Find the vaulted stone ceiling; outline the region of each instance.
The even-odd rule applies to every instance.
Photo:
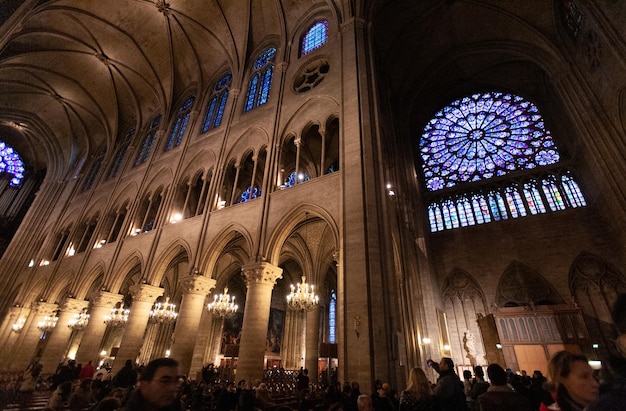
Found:
[[[275,40],[279,46],[278,62],[284,60],[293,44],[294,30],[320,13],[333,16],[340,25],[354,16],[371,24],[373,41],[370,45],[381,81],[397,111],[396,118],[413,130],[425,122],[435,108],[447,103],[463,91],[496,84],[514,89],[536,90],[538,98],[552,95],[546,73],[557,73],[565,60],[563,50],[570,46],[558,12],[560,1],[472,0],[172,0],[126,0],[104,1],[66,0],[26,0],[20,8],[0,26],[0,138],[15,147],[33,169],[47,169],[48,177],[64,179],[80,159],[94,154],[103,144],[111,148],[131,125],[142,125],[161,110],[167,119],[191,90],[203,94],[227,68],[233,71],[233,88],[240,90],[245,79],[245,69],[261,47]],[[626,37],[617,24],[626,13],[626,5],[605,0],[607,13],[595,17],[613,25],[617,36]]]

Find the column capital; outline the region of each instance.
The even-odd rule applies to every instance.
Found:
[[[111,307],[115,305],[122,300],[123,296],[121,294],[113,293],[106,291],[101,291],[93,294],[91,300],[94,306],[105,307]]]
[[[61,311],[65,311],[74,313],[78,313],[80,312],[89,305],[89,302],[85,300],[81,300],[72,298],[67,298],[59,307]]]
[[[256,284],[264,284],[274,286],[276,282],[276,280],[282,278],[283,269],[268,262],[261,262],[246,265],[242,267],[242,272],[246,279],[247,285]]]
[[[205,296],[209,294],[211,290],[215,287],[216,281],[215,279],[210,278],[199,275],[190,275],[184,277],[180,279],[180,284],[182,288],[182,294],[197,294]]]
[[[34,310],[36,314],[39,314],[47,316],[52,316],[54,312],[58,309],[58,305],[54,303],[50,303],[42,301],[38,302],[34,305]]]
[[[133,298],[133,301],[137,301],[154,303],[158,297],[162,296],[164,292],[164,288],[154,286],[147,284],[138,284],[130,287],[129,290],[130,293]]]

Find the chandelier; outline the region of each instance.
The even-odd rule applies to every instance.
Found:
[[[58,320],[57,316],[52,317],[48,316],[45,316],[43,321],[38,322],[38,326],[37,328],[41,330],[43,332],[49,332],[54,329],[56,325]]]
[[[154,323],[170,323],[176,320],[178,314],[175,310],[176,306],[175,304],[169,303],[169,296],[164,303],[158,302],[154,304],[153,308],[150,312],[150,321]]]
[[[301,277],[302,282],[297,285],[297,287],[292,284],[290,294],[286,296],[288,308],[294,310],[307,311],[313,308],[319,301],[319,297],[316,295],[314,290],[315,286],[306,283],[306,275]]]
[[[13,324],[12,325],[12,330],[17,333],[19,333],[24,327],[26,320],[27,319],[23,317],[19,317],[17,321]]]
[[[88,312],[86,308],[79,313],[74,314],[74,317],[68,321],[68,327],[76,331],[80,331],[85,329],[88,323],[90,315],[86,313]]]
[[[207,306],[209,313],[216,317],[224,319],[230,317],[237,311],[238,307],[235,303],[235,296],[230,296],[228,293],[228,288],[226,287],[221,295],[214,295],[214,301]]]
[[[119,327],[124,326],[128,319],[130,313],[130,309],[124,309],[123,303],[119,308],[114,306],[111,310],[111,314],[104,316],[104,323],[112,327]]]

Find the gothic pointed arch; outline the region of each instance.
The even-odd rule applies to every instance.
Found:
[[[446,343],[447,339],[450,346],[447,350],[444,346],[444,352],[448,351],[456,364],[470,366],[485,364],[485,352],[481,332],[476,319],[487,314],[487,306],[483,291],[479,285],[471,275],[460,268],[456,268],[446,276],[442,290],[442,298],[445,306],[448,328],[448,337],[442,339],[442,343]],[[446,334],[445,330],[441,330],[442,334]]]
[[[583,316],[592,340],[599,344],[599,354],[618,354],[612,341],[617,335],[617,331],[611,317],[611,310],[619,294],[626,292],[626,278],[612,264],[598,256],[587,252],[582,252],[574,260],[570,269],[569,278],[570,290],[575,301],[583,311]]]
[[[512,261],[502,274],[497,287],[496,296],[496,304],[500,307],[512,307],[532,305],[550,305],[563,303],[563,300],[554,288],[540,273],[528,266],[518,261]]]

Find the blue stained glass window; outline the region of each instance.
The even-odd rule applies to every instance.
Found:
[[[551,210],[554,211],[561,210],[565,209],[565,205],[557,187],[554,179],[550,178],[543,181],[542,186],[543,191]]]
[[[22,160],[18,153],[10,146],[1,141],[0,142],[0,173],[7,173],[12,175],[9,185],[16,187],[20,185],[24,177],[25,168]]]
[[[142,142],[141,146],[134,163],[134,166],[137,166],[147,161],[153,148],[156,141],[157,133],[160,123],[161,119],[161,115],[156,116],[150,124],[150,127],[145,136]]]
[[[300,183],[311,180],[307,172],[302,173],[302,171],[299,176],[297,182],[296,179],[296,172],[292,171],[290,174],[288,179],[284,182],[283,187],[284,188],[286,188],[294,186],[298,183]]]
[[[175,147],[180,145],[188,124],[191,112],[191,108],[195,99],[195,94],[186,99],[183,103],[179,109],[178,115],[171,132],[166,146],[165,151],[168,151]]]
[[[249,186],[241,195],[240,199],[240,203],[246,202],[256,198],[261,197],[261,189],[257,187],[254,187],[252,191]]]
[[[100,170],[104,156],[106,151],[106,147],[102,147],[99,151],[94,160],[81,188],[81,191],[85,191],[91,188]]]
[[[135,133],[135,129],[133,126],[126,134],[120,146],[115,154],[111,164],[107,178],[109,179],[115,177],[118,173],[121,167],[131,141]]]
[[[545,213],[546,211],[545,207],[537,186],[537,182],[533,180],[533,181],[524,184],[524,193],[526,200],[528,208],[529,207],[531,214]]]
[[[575,208],[578,207],[586,206],[586,201],[578,185],[571,176],[567,175],[563,175],[561,181],[568,200],[571,207]]]
[[[316,49],[321,47],[326,44],[328,37],[328,21],[324,20],[321,20],[314,23],[309,29],[303,37],[301,43],[301,55],[305,55]]]
[[[207,108],[201,132],[204,133],[211,129],[218,127],[221,123],[225,107],[228,97],[229,90],[228,88],[232,79],[232,73],[228,72],[218,80],[213,88],[213,94],[207,105]]]
[[[331,297],[329,303],[328,311],[329,321],[329,343],[333,344],[336,343],[336,312],[337,296],[335,290],[331,290]]]
[[[268,101],[273,70],[273,66],[272,62],[276,53],[276,49],[272,47],[264,51],[257,59],[253,65],[253,70],[249,83],[246,98],[246,103],[244,107],[244,113],[254,108],[264,104]]]
[[[427,188],[432,191],[452,187],[460,183],[485,180],[493,177],[505,175],[513,171],[525,170],[556,163],[560,158],[549,131],[545,128],[543,119],[535,105],[519,96],[496,92],[470,95],[455,101],[438,112],[425,127],[420,142],[420,149]]]

